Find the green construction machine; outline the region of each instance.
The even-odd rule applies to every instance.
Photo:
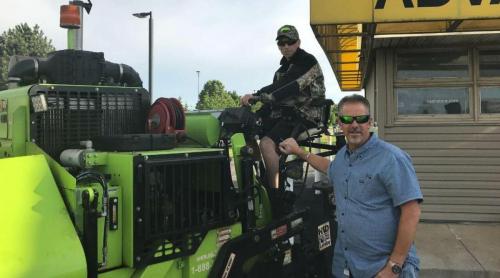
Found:
[[[281,190],[279,194],[271,194],[264,181],[264,168],[250,142],[258,129],[258,123],[246,109],[230,109],[226,111],[184,112],[179,102],[172,98],[160,98],[153,103],[138,74],[129,66],[105,61],[103,53],[69,49],[52,53],[47,57],[13,57],[9,72],[9,89],[0,92],[0,209],[2,213],[2,226],[0,234],[0,277],[324,277],[329,277],[335,226],[331,201],[331,189],[321,184],[309,185],[297,181],[294,190]],[[283,181],[287,175],[299,180],[304,176],[302,164],[295,162],[282,164]],[[275,203],[289,203],[288,211],[276,213]],[[305,142],[312,142],[309,135]]]

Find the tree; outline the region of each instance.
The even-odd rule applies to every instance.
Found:
[[[11,29],[9,29],[0,35],[0,86],[7,83],[8,68],[10,57],[14,55],[31,56],[46,56],[49,52],[56,51],[52,44],[52,40],[48,39],[36,24],[32,29],[27,23],[22,23]]]
[[[180,95],[177,99],[181,104],[184,111],[188,111],[189,107],[186,101],[185,103]]]
[[[338,105],[334,103],[330,108],[330,117],[328,121],[328,126],[335,126],[337,117],[338,117]]]
[[[239,104],[240,100],[240,96],[235,92],[237,91],[228,91],[228,93],[234,101],[238,104]]]
[[[221,81],[217,80],[211,80],[206,82],[203,88],[199,94],[199,98],[196,105],[196,109],[201,110],[220,109],[230,107],[235,107],[239,106],[239,96],[234,91],[230,92],[225,91],[224,86]]]

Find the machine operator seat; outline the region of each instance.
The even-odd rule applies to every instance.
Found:
[[[322,134],[328,134],[328,122],[330,118],[331,108],[334,102],[330,99],[326,99],[321,101],[317,106],[322,106],[323,110],[322,109],[321,119],[318,119],[314,126],[313,126],[299,134],[296,138],[296,142],[306,141],[318,137]]]

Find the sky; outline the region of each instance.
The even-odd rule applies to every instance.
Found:
[[[273,75],[279,66],[281,56],[275,42],[276,32],[279,27],[286,24],[296,25],[301,38],[301,47],[315,56],[318,60],[325,76],[326,96],[336,102],[350,92],[341,92],[330,65],[323,51],[315,38],[309,23],[309,0],[255,0],[251,1],[235,0],[94,0],[91,12],[84,15],[83,50],[103,52],[106,60],[131,66],[140,74],[144,87],[148,89],[148,19],[135,18],[132,13],[153,11],[153,100],[159,97],[180,97],[193,110],[198,98],[198,76],[196,71],[200,71],[199,78],[200,91],[207,80],[220,80],[228,91],[235,91],[240,95],[251,93],[272,82]],[[69,1],[45,0],[20,1],[16,0],[0,0],[2,11],[0,19],[0,34],[18,24],[26,22],[31,26],[37,24],[58,50],[67,49],[67,31],[59,26],[59,7]]]

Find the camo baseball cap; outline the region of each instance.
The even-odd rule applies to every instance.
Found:
[[[278,29],[277,34],[276,40],[277,40],[281,37],[286,37],[290,39],[291,40],[299,40],[299,35],[297,30],[294,26],[290,25],[284,25]]]

